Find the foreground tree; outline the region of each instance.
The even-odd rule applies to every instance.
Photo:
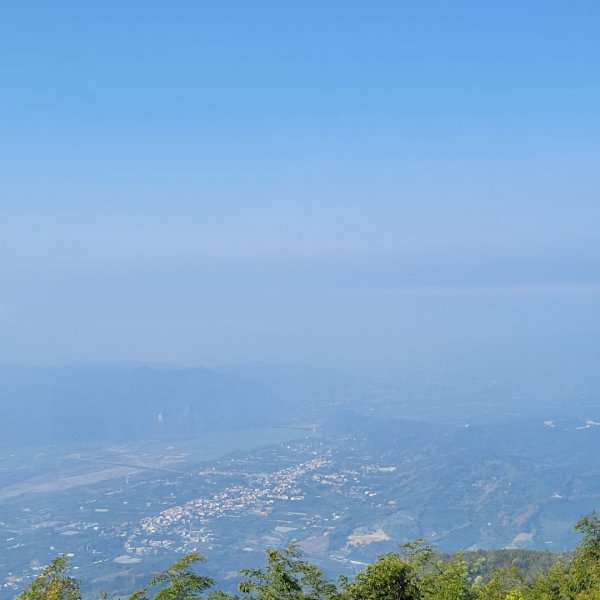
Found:
[[[350,582],[345,582],[342,598],[350,600],[421,600],[421,595],[414,566],[405,561],[399,553],[389,553],[379,557],[376,562],[370,565],[364,570],[356,575],[355,579]]]
[[[595,511],[583,517],[575,524],[575,530],[583,534],[583,538],[576,551],[571,568],[571,576],[569,580],[570,593],[573,597],[590,598],[600,598],[600,517]]]
[[[69,567],[69,561],[66,556],[60,555],[51,561],[49,565],[43,569],[42,573],[30,583],[24,591],[19,596],[19,600],[81,600],[81,594],[79,582],[66,574]]]
[[[212,578],[194,573],[192,567],[205,559],[199,552],[190,552],[177,561],[169,568],[159,573],[152,578],[148,584],[153,588],[161,588],[152,595],[152,600],[193,600],[204,597],[203,594],[215,584]],[[147,600],[147,589],[143,589],[129,596],[128,600]]]
[[[449,561],[436,561],[429,573],[422,577],[423,584],[421,586],[424,597],[430,600],[473,600],[475,596],[470,584],[469,577],[469,568],[462,554],[458,554]]]
[[[496,569],[487,583],[473,586],[474,595],[477,600],[505,600],[509,598],[512,600],[518,600],[523,596],[525,588],[522,575],[518,568],[512,566]]]
[[[322,571],[314,565],[301,559],[301,554],[296,545],[292,544],[282,551],[271,549],[266,552],[267,563],[265,568],[245,569],[240,572],[245,579],[239,584],[239,589],[245,597],[260,600],[328,600],[336,597],[337,591],[336,585],[324,579]]]

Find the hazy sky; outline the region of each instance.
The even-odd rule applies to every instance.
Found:
[[[547,355],[584,363],[600,350],[600,167],[600,5],[597,1],[421,2],[279,1],[3,2],[0,12],[0,362],[47,363],[134,359],[208,365],[226,362],[302,362],[350,368],[487,361],[536,360]]]

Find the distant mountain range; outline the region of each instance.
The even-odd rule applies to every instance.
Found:
[[[0,366],[0,444],[35,443],[128,439],[162,436],[184,436],[206,431],[268,424],[278,412],[278,397],[262,385],[233,375],[202,368],[184,369],[153,368],[123,365],[47,368]]]

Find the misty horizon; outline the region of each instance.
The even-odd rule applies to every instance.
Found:
[[[222,7],[184,2],[176,7],[88,5],[67,2],[29,12],[17,6],[5,7],[0,46],[6,59],[3,81],[0,153],[4,166],[0,225],[0,363],[47,364],[132,360],[211,366],[230,363],[298,363],[376,374],[406,369],[456,369],[473,372],[510,372],[514,364],[536,371],[590,369],[600,348],[598,199],[598,88],[594,58],[597,41],[592,7],[455,4],[434,9],[389,3],[367,8],[359,3],[285,7],[271,3]]]

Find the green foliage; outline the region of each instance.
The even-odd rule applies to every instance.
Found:
[[[435,554],[433,547],[425,542],[424,538],[419,538],[415,540],[405,543],[401,545],[401,554],[405,561],[412,566],[417,574],[421,574],[425,572],[429,566]]]
[[[591,513],[581,518],[575,525],[575,530],[583,534],[583,538],[571,557],[564,556],[552,567],[545,572],[540,574],[528,588],[528,600],[600,600],[600,518],[595,511]]]
[[[127,597],[127,600],[147,600],[146,591],[148,590],[144,589],[143,590],[139,590],[134,592]]]
[[[42,571],[41,575],[34,579],[28,586],[19,596],[19,600],[80,600],[81,596],[80,587],[78,581],[66,575],[69,565],[69,561],[66,556],[61,555],[53,559],[51,563]]]
[[[570,564],[564,559],[559,561],[546,572],[539,575],[530,585],[528,591],[528,597],[534,600],[560,600],[565,598],[570,568]]]
[[[482,551],[470,551],[465,553],[464,557],[469,567],[470,574],[474,579],[480,576],[484,580],[490,580],[499,568],[514,567],[518,569],[526,582],[532,583],[540,576],[548,572],[564,556],[557,553],[543,551],[520,549],[497,549]]]
[[[473,587],[476,600],[505,600],[511,592],[519,592],[522,594],[524,587],[523,578],[521,572],[514,566],[498,568],[488,582],[483,585],[477,585]]]
[[[202,597],[202,593],[214,585],[214,581],[209,577],[196,574],[191,567],[205,559],[197,552],[191,552],[176,562],[168,569],[163,571],[151,579],[150,586],[165,586],[153,596],[153,600],[191,600]]]
[[[421,596],[414,566],[410,564],[398,553],[389,553],[379,557],[377,561],[358,574],[352,582],[346,584],[343,597],[349,600],[420,600]]]
[[[580,518],[574,526],[575,531],[581,532],[584,536],[579,548],[580,550],[593,551],[595,552],[596,557],[600,556],[600,517],[594,510],[593,512]]]
[[[581,518],[574,527],[583,537],[574,553],[561,555],[528,551],[504,550],[451,555],[435,554],[433,548],[421,540],[403,545],[398,553],[393,552],[381,556],[352,579],[340,578],[339,586],[327,580],[319,568],[303,559],[296,544],[282,550],[267,549],[265,567],[241,570],[240,597],[218,590],[208,592],[215,582],[209,577],[197,574],[193,569],[203,558],[198,552],[189,553],[150,580],[148,587],[131,594],[127,600],[318,600],[600,600],[600,516],[594,512]],[[69,562],[66,556],[58,556],[26,588],[19,596],[19,600],[82,600],[79,582],[68,575]],[[106,594],[101,594],[100,600],[107,600]]]
[[[449,562],[437,561],[434,566],[431,573],[420,579],[425,583],[421,585],[425,598],[432,600],[473,600],[475,595],[471,588],[469,577],[469,571],[468,566],[462,554],[458,554]]]
[[[580,599],[596,598],[599,594],[600,582],[600,517],[595,511],[583,517],[576,523],[575,530],[583,534],[583,539],[576,551],[571,567],[566,590],[570,596]]]
[[[292,545],[282,551],[271,549],[266,552],[267,563],[266,568],[245,569],[241,572],[245,579],[239,585],[240,591],[248,598],[255,598],[261,600],[283,600],[287,599],[300,600],[324,600],[335,597],[337,587],[324,579],[322,571],[315,566],[301,559],[301,555],[296,545]]]
[[[506,595],[505,600],[525,600],[524,590],[520,589],[515,589],[513,590],[512,590]]]
[[[191,567],[205,559],[197,552],[191,552],[177,561],[169,568],[155,575],[149,582],[149,588],[160,588],[152,595],[152,600],[192,600],[205,597],[201,594],[214,585],[212,578],[196,574]],[[148,600],[148,589],[144,588],[128,596],[127,600]]]

